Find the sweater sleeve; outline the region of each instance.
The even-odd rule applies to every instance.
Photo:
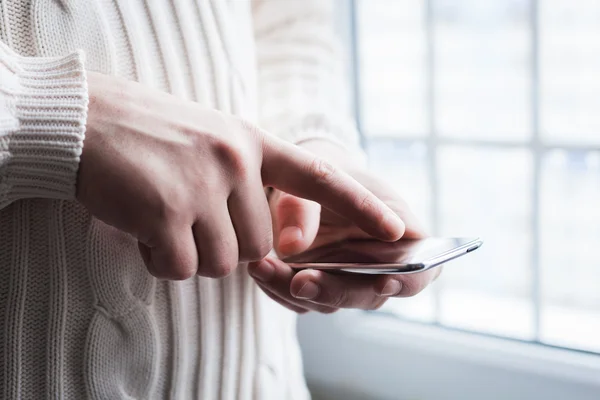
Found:
[[[259,124],[269,131],[287,140],[296,143],[315,138],[327,139],[349,150],[364,164],[365,158],[360,146],[359,136],[353,120],[349,115],[347,82],[345,78],[341,48],[334,31],[334,9],[332,0],[253,0],[254,31],[257,49],[259,108]]]
[[[32,198],[73,199],[75,194],[76,177],[83,144],[88,100],[86,78],[83,62],[83,54],[79,52],[63,57],[51,58],[21,57],[0,41],[0,209],[19,199]]]

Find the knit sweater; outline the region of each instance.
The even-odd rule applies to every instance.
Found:
[[[357,137],[344,115],[344,99],[339,60],[331,28],[333,9],[328,0],[1,0],[0,9],[0,276],[0,399],[307,399],[295,329],[295,317],[260,292],[242,264],[229,277],[219,280],[196,277],[182,282],[158,281],[147,272],[133,238],[95,219],[74,198],[78,164],[84,142],[87,107],[86,69],[123,77],[256,122],[272,133],[294,142],[321,136],[352,147]]]

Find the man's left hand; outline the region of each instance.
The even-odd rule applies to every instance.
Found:
[[[439,275],[441,267],[421,273],[404,275],[346,275],[332,274],[316,270],[307,270],[297,271],[275,257],[269,256],[261,261],[249,264],[249,272],[264,292],[271,298],[287,308],[299,313],[304,313],[311,310],[330,314],[341,308],[352,308],[368,310],[378,309],[391,297],[410,297],[420,292]],[[349,238],[365,238],[369,236],[347,220],[340,217],[332,211],[321,208],[319,204],[275,190],[271,195],[269,201],[273,223],[275,250],[281,256],[289,256],[324,244]],[[370,174],[364,169],[355,167],[356,162],[348,157],[348,153],[340,147],[327,141],[313,140],[300,145],[303,147],[341,167],[356,180],[372,192],[401,217],[406,227],[404,238],[421,238],[426,236],[416,218],[402,198],[380,179]]]

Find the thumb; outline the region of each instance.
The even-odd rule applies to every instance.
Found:
[[[296,254],[305,250],[313,243],[317,234],[319,228],[321,207],[318,203],[291,195],[280,191],[276,191],[271,198],[270,204],[273,221],[275,250],[281,255],[289,255]]]

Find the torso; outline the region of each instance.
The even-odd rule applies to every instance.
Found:
[[[134,239],[96,220],[75,202],[36,199],[19,201],[0,211],[0,272],[5,278],[0,281],[0,366],[1,398],[188,399],[303,399],[307,396],[301,374],[294,328],[294,317],[261,295],[242,265],[229,277],[222,280],[196,278],[183,282],[161,282],[148,275]],[[0,0],[1,30],[0,39],[24,56],[60,56],[82,48],[86,54],[86,69],[139,81],[199,103],[254,120],[256,115],[255,63],[250,2],[229,0]]]

